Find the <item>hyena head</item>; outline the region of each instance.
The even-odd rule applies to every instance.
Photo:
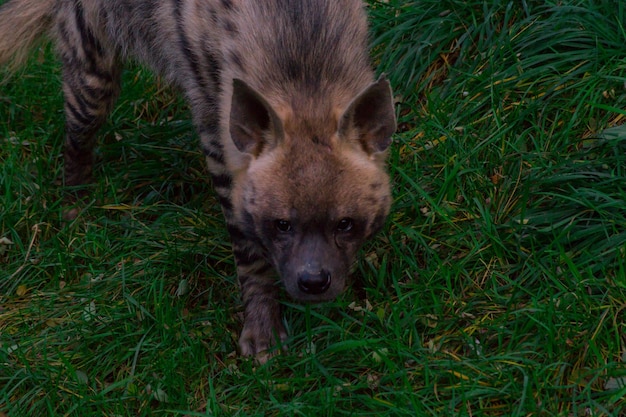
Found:
[[[264,97],[239,80],[234,80],[230,124],[231,139],[239,150],[251,156],[246,170],[235,177],[233,187],[233,207],[239,227],[247,237],[263,248],[266,257],[278,273],[287,291],[293,298],[303,301],[322,301],[334,298],[343,290],[346,278],[360,245],[382,227],[389,212],[391,203],[389,178],[385,170],[385,155],[396,127],[391,91],[388,81],[382,76],[340,109],[333,109],[316,118],[310,115],[320,112],[312,108],[298,116],[291,105],[287,110],[273,108]]]

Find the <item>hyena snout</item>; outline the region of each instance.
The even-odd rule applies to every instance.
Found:
[[[281,262],[277,262],[277,269],[288,294],[296,300],[308,302],[320,302],[334,299],[344,290],[346,278],[349,266],[333,245],[324,244],[322,238],[307,238],[286,255]]]
[[[303,293],[311,295],[317,295],[325,293],[331,287],[331,273],[327,270],[322,268],[317,264],[307,264],[297,275],[297,283],[298,287]]]

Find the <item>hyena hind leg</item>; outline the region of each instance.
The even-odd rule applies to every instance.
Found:
[[[66,186],[74,186],[90,183],[92,179],[92,171],[94,159],[93,153],[96,141],[96,134],[107,118],[117,98],[120,89],[119,72],[116,67],[104,72],[102,68],[98,74],[90,73],[90,70],[72,65],[64,65],[63,74],[64,105],[66,132],[64,148],[65,165],[64,170],[64,181]]]
[[[65,164],[64,169],[64,182],[67,187],[90,183],[92,178],[93,156],[96,133],[106,120],[119,94],[121,69],[116,51],[104,47],[101,41],[97,39],[84,17],[83,11],[78,2],[70,2],[73,6],[65,13],[60,13],[61,18],[57,26],[58,49],[62,60],[62,69],[66,133],[64,149]]]

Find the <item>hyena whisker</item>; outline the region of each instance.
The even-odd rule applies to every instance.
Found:
[[[78,186],[91,181],[95,137],[119,96],[122,64],[131,59],[146,65],[182,92],[190,107],[193,120],[231,239],[243,301],[245,318],[239,344],[241,354],[268,358],[264,352],[287,337],[280,315],[280,287],[297,300],[316,302],[333,299],[342,291],[360,245],[382,228],[390,209],[391,193],[384,162],[396,125],[390,85],[384,77],[375,78],[369,58],[366,13],[362,0],[186,0],[168,1],[132,0],[9,0],[0,7],[0,63],[15,67],[25,60],[28,51],[45,33],[54,41],[62,66],[66,126],[64,178],[66,186]]]

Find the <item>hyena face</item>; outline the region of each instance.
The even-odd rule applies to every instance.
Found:
[[[360,246],[369,237],[381,228],[389,210],[390,199],[387,177],[376,165],[369,163],[350,149],[328,148],[324,145],[311,143],[308,147],[317,148],[318,154],[298,156],[297,161],[289,158],[284,148],[277,149],[251,163],[248,174],[238,187],[241,193],[241,207],[235,207],[241,214],[239,221],[240,227],[248,236],[259,241],[266,251],[266,256],[279,274],[288,293],[295,299],[309,301],[320,301],[334,298],[343,290],[346,276]],[[269,180],[281,179],[277,184]],[[353,158],[346,161],[345,156]]]
[[[235,179],[233,194],[234,208],[240,230],[263,247],[267,259],[278,273],[287,292],[295,299],[305,301],[322,301],[334,298],[343,290],[346,277],[361,244],[381,228],[389,211],[391,198],[388,176],[383,168],[383,157],[395,125],[390,89],[386,80],[381,79],[359,94],[346,109],[315,120],[299,117],[290,110],[277,112],[258,94],[241,82],[235,81],[231,117],[231,136],[239,149],[252,155],[248,169]]]

